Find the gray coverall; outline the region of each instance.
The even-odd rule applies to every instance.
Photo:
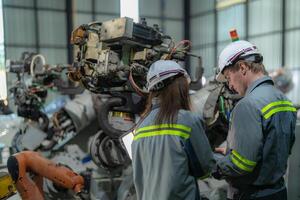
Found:
[[[225,177],[230,186],[228,196],[229,199],[246,199],[257,198],[270,195],[281,191],[286,188],[282,176],[286,173],[287,160],[295,139],[296,110],[284,94],[275,88],[270,77],[266,76],[253,82],[247,90],[244,98],[239,101],[233,110],[230,120],[229,131],[227,139],[227,155],[217,161],[218,172]]]
[[[198,187],[196,178],[200,177],[203,178],[210,174],[211,170],[215,163],[209,142],[203,130],[200,117],[188,111],[182,110],[179,111],[176,124],[163,124],[155,125],[154,122],[158,109],[157,105],[142,122],[137,127],[134,132],[134,140],[132,144],[133,162],[133,176],[138,200],[181,200],[186,199],[191,200],[200,199]]]

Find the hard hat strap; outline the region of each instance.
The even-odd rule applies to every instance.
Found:
[[[173,80],[179,77],[185,75],[181,73],[178,73],[177,75],[170,77],[155,84],[151,90],[154,91],[158,91],[164,88],[173,82]]]

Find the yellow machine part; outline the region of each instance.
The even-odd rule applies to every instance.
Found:
[[[121,112],[113,111],[115,112],[111,112],[112,117],[119,117],[124,119],[125,120],[133,121],[133,115],[130,113],[125,112]]]
[[[16,194],[16,189],[12,179],[11,179],[10,175],[6,172],[0,172],[0,200],[2,200],[6,199],[11,196],[15,194]]]

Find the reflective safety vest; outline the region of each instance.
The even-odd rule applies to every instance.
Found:
[[[195,115],[188,111],[182,110],[179,111],[176,123],[172,124],[154,124],[155,118],[159,108],[155,107],[149,114],[138,126],[134,132],[134,140],[132,144],[132,150],[133,158],[132,158],[134,182],[137,195],[137,199],[142,200],[173,200],[192,199],[190,200],[200,199],[198,187],[196,178],[204,177],[210,174],[211,170],[215,163],[209,143],[203,129],[200,117]]]

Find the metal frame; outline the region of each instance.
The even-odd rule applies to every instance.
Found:
[[[215,13],[215,9],[211,9],[213,10],[210,10],[198,13],[191,15],[189,16],[192,18],[204,16],[210,14]]]
[[[9,47],[24,48],[37,48],[37,45],[35,44],[29,45],[31,44],[15,44],[11,43],[13,44],[4,43],[5,45],[5,46]],[[46,45],[39,45],[39,48],[47,48],[60,49],[64,49],[67,47],[64,45],[54,45],[48,44]]]
[[[190,27],[190,9],[191,11],[190,4],[190,0],[183,0],[184,6],[184,39],[189,40],[190,40],[190,36],[191,32]],[[190,71],[190,59],[188,56],[185,61],[185,66],[186,66],[188,71]]]
[[[214,6],[214,14],[215,20],[214,24],[215,28],[214,39],[215,37],[214,46],[214,58],[215,56],[214,62],[214,66],[217,66],[218,62],[217,60],[218,56],[218,50],[217,52],[218,48],[217,49],[218,45],[218,12],[216,6]],[[217,0],[214,0],[214,5],[216,5],[217,4]]]
[[[216,7],[215,7],[211,10],[205,11],[191,15],[190,14],[189,20],[191,20],[193,18],[200,17],[208,15],[213,14],[214,18],[214,25],[213,23],[214,29],[214,41],[211,43],[195,45],[193,45],[193,49],[196,50],[200,50],[204,48],[211,47],[215,48],[214,49],[214,66],[218,65],[217,64],[217,54],[218,36],[218,20],[217,15],[218,13]],[[216,2],[218,1],[214,0],[214,4],[216,4]],[[191,0],[186,0],[189,1]]]
[[[165,30],[165,19],[166,21],[165,17],[166,19],[164,11],[165,9],[165,0],[160,0],[160,13],[161,25],[160,26],[162,30]]]
[[[96,4],[95,0],[92,0],[92,9],[91,7],[92,11],[92,20],[95,21],[96,21]],[[78,10],[77,13],[79,13]]]
[[[245,39],[249,41],[249,38],[253,38],[265,36],[272,35],[280,33],[282,38],[281,45],[281,64],[283,67],[286,63],[286,54],[285,56],[286,48],[286,33],[290,31],[300,30],[300,27],[296,27],[287,29],[286,26],[286,6],[287,2],[286,0],[282,0],[282,19],[281,30],[277,31],[272,31],[264,33],[253,35],[249,35],[249,2],[250,0],[247,0],[245,3]],[[217,54],[217,50],[218,44],[227,42],[230,40],[218,41],[217,35],[218,31],[218,12],[215,7],[213,10],[206,11],[191,15],[190,16],[190,20],[195,17],[204,16],[209,14],[214,13],[215,20],[214,24],[215,28],[214,43],[210,43],[202,45],[196,45],[193,46],[195,50],[197,50],[205,48],[209,46],[213,45],[215,50],[215,61],[218,55]],[[258,0],[251,0],[253,2],[254,1],[260,1]],[[216,0],[214,0],[216,6]],[[217,63],[215,62],[215,67]]]
[[[281,66],[284,67],[285,65],[285,42],[286,36],[285,38],[286,28],[286,21],[285,23],[286,19],[286,0],[282,0],[282,34],[281,32],[282,36],[281,50],[282,48],[281,56],[282,54]]]
[[[95,8],[95,0],[92,0],[92,6],[93,6],[92,10],[92,14],[96,15],[100,14],[98,15],[109,15],[114,16],[118,15],[118,17],[120,13],[106,12],[97,12]],[[76,13],[83,14],[91,14],[91,11],[77,10]]]
[[[40,11],[45,11],[60,12],[65,11],[65,9],[49,8],[37,7],[37,2],[36,0],[32,0],[34,1],[34,3],[33,7],[26,6],[10,5],[3,5],[3,8],[13,8],[17,9],[30,10],[34,10],[32,9],[36,8]]]
[[[37,4],[37,0],[34,0],[33,3],[34,4],[33,7],[34,15],[35,31],[36,40],[35,41],[35,47],[37,51],[37,53],[40,53],[40,42],[39,29],[38,14]]]
[[[160,16],[154,16],[146,15],[142,15],[139,17],[143,17],[147,19],[148,18],[157,19],[161,19],[162,21],[162,17]],[[179,21],[183,20],[181,18],[171,17],[166,17],[165,15],[164,20]]]
[[[73,51],[73,45],[72,45],[70,40],[73,28],[73,9],[73,0],[66,0],[66,13],[67,21],[66,19],[67,31],[66,29],[67,36],[66,34],[67,40],[67,57],[68,63],[73,63],[73,56],[74,58]]]
[[[247,0],[245,4],[245,39],[248,40],[249,38],[249,1]]]
[[[191,10],[190,5],[190,0],[183,0],[184,2],[184,38],[188,40],[190,39],[191,30],[190,29],[190,8]]]
[[[73,50],[71,45],[69,41],[70,35],[73,28],[73,17],[72,12],[73,0],[66,0],[66,9],[50,8],[37,8],[37,0],[33,0],[33,5],[32,7],[13,5],[7,5],[3,4],[3,8],[9,8],[26,9],[33,10],[34,14],[34,19],[36,40],[34,45],[13,44],[9,44],[5,43],[5,47],[14,47],[35,48],[39,54],[40,48],[53,48],[62,49],[67,48],[68,62],[72,62],[73,56]],[[40,45],[39,27],[38,16],[38,11],[65,12],[67,16],[67,46],[53,45]],[[183,10],[184,8],[184,27],[183,34],[185,39],[190,39],[191,29],[190,24],[190,20],[193,18],[203,16],[214,13],[214,24],[215,30],[214,37],[214,41],[215,42],[203,45],[198,45],[194,46],[194,49],[201,49],[209,46],[213,46],[215,50],[214,55],[217,59],[217,50],[218,44],[229,41],[218,41],[218,12],[215,7],[211,10],[198,13],[192,15],[190,14],[191,0],[183,0],[184,5]],[[265,33],[254,35],[249,36],[249,0],[245,4],[245,39],[271,35],[275,34],[280,33],[282,38],[281,45],[282,50],[281,53],[282,60],[280,61],[283,67],[286,63],[286,57],[285,53],[286,47],[286,32],[297,30],[300,30],[300,27],[296,27],[288,29],[286,29],[286,0],[282,0],[282,22],[280,31],[273,31]],[[182,18],[170,17],[166,17],[164,12],[165,8],[166,2],[165,0],[160,0],[160,16],[143,16],[143,17],[155,19],[160,19],[161,23],[161,28],[164,30],[166,27],[166,20],[182,21]],[[76,13],[87,14],[92,14],[92,21],[96,20],[96,16],[101,14],[104,15],[118,16],[120,13],[106,12],[96,12],[95,3],[96,5],[96,0],[92,0],[92,8],[91,12],[87,11],[83,11],[77,10]],[[217,63],[215,58],[215,60],[215,66]],[[215,5],[217,0],[214,0]],[[259,1],[257,0],[251,0],[254,1]]]
[[[73,28],[68,26],[69,23],[72,23],[72,13],[68,14],[72,8],[71,6],[68,12],[68,4],[71,5],[73,0],[65,0],[67,5],[66,4],[66,9],[45,8],[41,8],[37,6],[37,1],[39,0],[33,0],[33,6],[26,7],[28,6],[9,5],[3,4],[4,11],[6,7],[7,8],[18,9],[28,10],[32,10],[34,14],[34,24],[35,40],[34,44],[31,45],[27,44],[17,44],[4,42],[5,46],[5,52],[7,56],[7,47],[26,48],[32,48],[36,49],[36,53],[40,53],[40,49],[42,48],[61,49],[67,49],[68,60],[70,63],[70,59],[72,59],[73,54],[73,50],[70,50],[72,47],[69,42],[69,39],[66,40],[68,41],[67,45],[51,45],[53,44],[46,45],[42,45],[40,44],[39,23],[38,19],[39,19],[38,15],[38,11],[62,12],[66,13],[67,19],[67,31],[66,31],[68,35],[66,36],[68,39]]]

